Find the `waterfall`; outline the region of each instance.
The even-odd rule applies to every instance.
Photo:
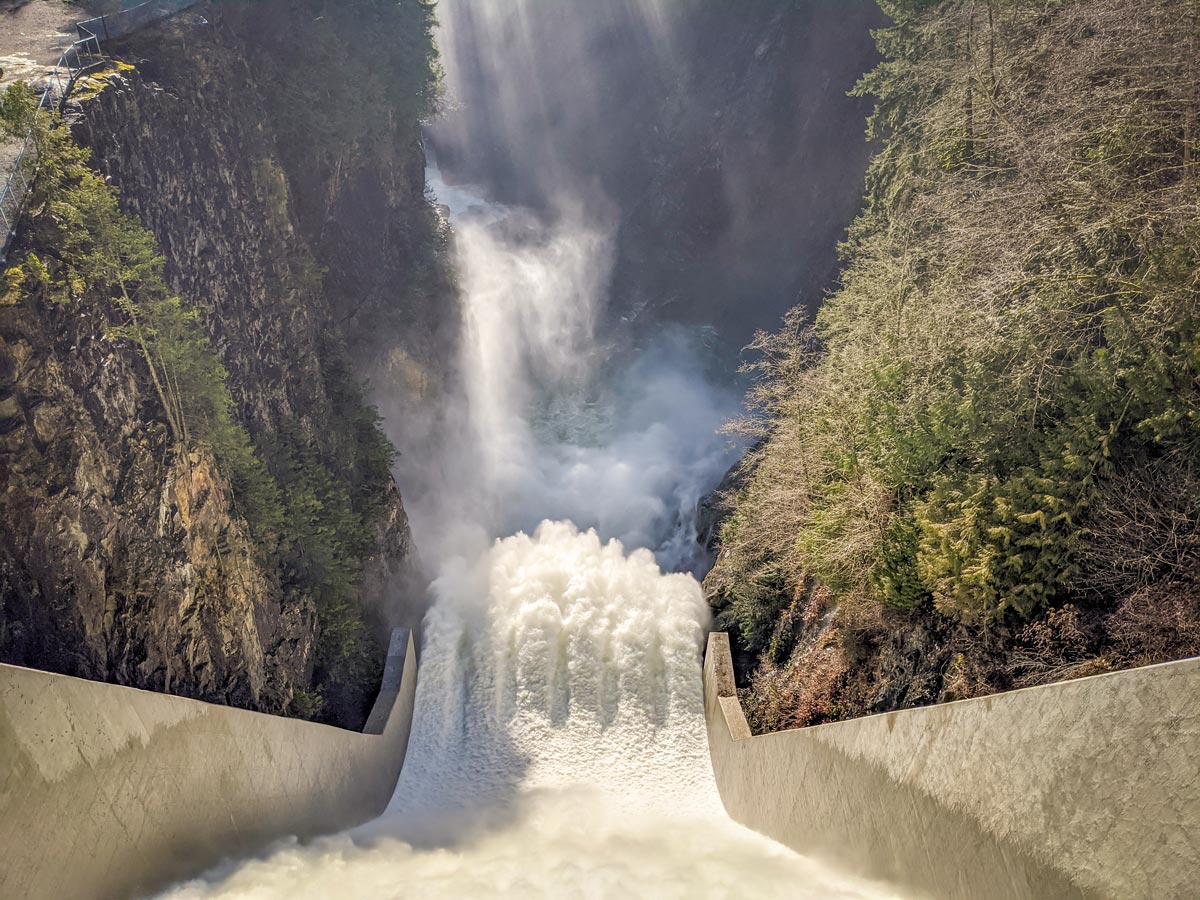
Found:
[[[708,759],[700,652],[710,616],[695,574],[706,565],[693,531],[696,503],[736,459],[738,450],[718,430],[740,408],[737,394],[706,377],[702,329],[624,323],[607,311],[615,235],[605,204],[588,186],[569,183],[549,143],[524,156],[525,178],[542,184],[537,209],[492,201],[487,189],[448,183],[434,163],[426,178],[436,202],[449,206],[463,305],[458,369],[462,402],[449,409],[435,461],[404,451],[398,475],[422,551],[438,570],[425,623],[412,736],[401,777],[384,817],[357,830],[305,846],[286,842],[262,859],[230,866],[166,895],[174,900],[230,898],[707,897],[872,898],[885,896],[734,824],[724,813]],[[543,139],[552,116],[532,80],[516,77],[529,46],[526,27],[541,3],[448,2],[443,13],[451,85],[460,77],[469,51],[495,85],[508,155]],[[609,14],[641,21],[648,52],[669,55],[664,2],[640,0],[612,5]],[[533,130],[517,141],[513,122]]]
[[[436,560],[483,551],[491,540],[522,530],[530,533],[543,519],[568,520],[632,547],[653,549],[665,568],[697,571],[705,566],[694,533],[696,503],[736,459],[737,450],[719,428],[740,409],[738,393],[705,377],[703,333],[678,327],[632,330],[604,315],[611,272],[611,225],[566,201],[551,217],[489,201],[478,187],[446,184],[435,164],[426,178],[434,195],[449,206],[455,232],[456,259],[463,299],[459,368],[464,401],[446,412],[454,423],[434,455],[439,471],[429,472],[429,452],[405,452],[401,458],[400,484],[436,483],[408,505],[423,553]]]
[[[400,782],[385,816],[348,834],[321,839],[308,846],[286,841],[260,860],[232,865],[165,895],[172,900],[399,900],[405,898],[780,898],[835,900],[882,898],[887,894],[834,873],[727,819],[720,804],[708,758],[697,650],[707,617],[703,596],[691,575],[663,573],[649,551],[627,549],[564,522],[546,522],[534,532],[500,539],[478,559],[448,561],[434,587],[436,599],[427,623],[413,732]]]

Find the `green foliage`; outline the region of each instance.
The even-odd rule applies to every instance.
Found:
[[[89,168],[89,155],[53,117],[37,122],[39,173],[28,206],[28,226],[22,245],[39,247],[40,253],[28,252],[6,272],[6,297],[44,302],[50,307],[88,307],[105,315],[105,335],[118,347],[130,347],[141,361],[175,445],[181,449],[201,446],[210,450],[232,486],[237,511],[246,519],[264,557],[279,566],[286,593],[297,601],[310,597],[316,605],[319,627],[314,691],[297,693],[293,710],[312,717],[326,714],[321,689],[368,682],[378,676],[380,650],[366,625],[357,597],[363,564],[378,548],[378,523],[390,499],[390,471],[395,451],[380,429],[378,414],[366,403],[362,385],[353,377],[345,350],[333,340],[322,354],[323,408],[313,411],[329,431],[318,441],[301,419],[288,420],[253,437],[237,420],[227,371],[209,341],[199,309],[170,291],[164,276],[164,260],[151,233],[118,206],[116,193]],[[319,288],[320,274],[311,263],[301,266],[299,292]],[[272,196],[286,206],[283,187]]]
[[[1200,13],[1182,0],[1134,0],[1135,11],[1114,3],[884,0],[896,23],[876,35],[885,59],[856,89],[878,101],[870,128],[881,144],[870,170],[866,211],[850,231],[842,290],[825,304],[814,326],[761,340],[770,362],[754,395],[765,413],[768,437],[757,472],[737,504],[738,530],[716,570],[729,617],[758,648],[784,603],[758,588],[761,559],[796,575],[778,590],[794,594],[797,579],[818,578],[840,598],[856,598],[907,611],[932,601],[941,613],[966,622],[1028,617],[1089,590],[1082,573],[1096,571],[1095,549],[1110,526],[1098,513],[1119,485],[1150,483],[1149,470],[1192,471],[1200,465],[1200,369],[1197,348],[1200,278],[1197,141],[1194,61],[1173,51],[1199,34]],[[797,517],[784,535],[777,524],[781,484]]]
[[[722,606],[717,622],[719,628],[736,628],[741,647],[755,654],[769,653],[780,617],[789,604],[788,579],[778,568],[768,565],[760,568],[751,576],[739,579],[724,592]]]
[[[1079,574],[1073,555],[1077,538],[1072,515],[1078,505],[1068,482],[1040,476],[1033,470],[1002,480],[989,473],[973,473],[964,486],[939,485],[921,505],[916,520],[922,534],[915,562],[923,584],[932,592],[939,609],[971,621],[1010,609],[1027,616],[1053,599]]]
[[[231,480],[239,507],[257,536],[266,537],[279,527],[282,515],[278,492],[244,429],[234,420],[226,370],[211,347],[197,310],[169,291],[164,278],[164,262],[154,238],[135,218],[120,210],[115,192],[88,167],[89,155],[52,116],[39,120],[35,129],[40,171],[30,200],[32,241],[46,250],[41,256],[30,252],[13,270],[25,290],[57,306],[102,301],[108,310],[107,336],[115,342],[129,341],[140,353],[174,439],[181,447],[208,446]]]
[[[871,574],[872,585],[881,603],[894,609],[909,610],[917,608],[929,598],[928,579],[922,578],[917,562],[920,537],[920,528],[910,515],[896,515],[881,540],[877,565]]]
[[[384,504],[394,450],[378,430],[374,415],[355,391],[358,386],[351,379],[338,385],[347,404],[348,417],[336,416],[331,424],[345,438],[346,446],[335,447],[327,458],[297,420],[287,421],[263,440],[267,464],[281,490],[283,512],[278,553],[287,589],[294,594],[311,596],[315,602],[321,629],[318,663],[324,677],[337,682],[361,681],[376,671],[378,653],[357,603],[357,590],[362,564],[377,544],[377,523]],[[365,436],[344,430],[357,424],[371,433]]]
[[[284,151],[323,166],[338,168],[356,156],[383,158],[408,150],[418,124],[433,116],[440,101],[442,72],[432,32],[436,24],[435,4],[429,0],[302,0],[284,5],[266,3],[246,4],[236,12],[247,19],[244,28],[258,34],[269,50],[255,61],[265,64],[278,60],[283,66],[274,82],[279,92],[278,107],[289,112],[279,123]],[[279,27],[281,13],[288,27]]]
[[[291,709],[294,714],[301,718],[312,720],[318,718],[324,707],[324,699],[318,692],[305,689],[298,689],[294,692],[291,704]]]
[[[13,136],[25,137],[32,124],[33,114],[37,107],[38,99],[32,88],[24,82],[18,81],[10,84],[0,94],[0,132]]]

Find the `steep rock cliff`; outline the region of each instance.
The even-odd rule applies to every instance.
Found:
[[[369,707],[379,656],[378,640],[394,622],[394,594],[416,588],[417,562],[400,494],[387,472],[388,449],[355,370],[390,349],[430,367],[437,358],[448,293],[440,261],[441,225],[425,200],[418,122],[431,101],[356,84],[353,64],[340,70],[324,55],[355,42],[383,68],[394,67],[432,91],[429,10],[415,0],[386,8],[363,2],[359,13],[322,3],[264,3],[243,7],[206,4],[107,47],[135,67],[106,73],[67,110],[75,137],[93,150],[93,164],[155,237],[166,261],[166,281],[197,311],[226,371],[237,414],[283,497],[284,523],[264,536],[248,524],[227,476],[203,448],[179,452],[139,357],[105,332],[114,310],[104,305],[62,308],[27,297],[0,308],[0,503],[6,524],[0,547],[0,657],[9,661],[271,711],[289,711],[355,726]],[[301,105],[282,77],[321,88]],[[388,41],[380,26],[408,29],[406,42]],[[322,122],[337,122],[334,133],[317,134]]]
[[[0,619],[4,660],[273,711],[286,709],[296,685],[306,685],[311,668],[315,614],[311,603],[284,604],[278,577],[262,565],[230,506],[228,486],[205,455],[173,456],[133,361],[115,353],[103,334],[101,316],[18,304],[0,309],[0,472],[5,526],[0,544]]]

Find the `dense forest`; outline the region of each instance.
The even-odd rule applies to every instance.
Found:
[[[721,621],[735,633],[748,712],[758,730],[794,726],[1009,689],[1200,653],[1200,99],[1200,5],[1190,0],[880,0],[894,23],[875,34],[884,59],[855,89],[876,101],[868,130],[877,143],[863,210],[844,243],[841,284],[811,321],[796,310],[778,333],[759,335],[754,414],[743,425],[758,442],[724,498],[731,511],[720,532],[718,562],[706,584]]]

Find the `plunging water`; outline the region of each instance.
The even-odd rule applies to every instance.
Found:
[[[429,182],[453,207],[464,302],[462,371],[468,402],[452,432],[470,437],[441,459],[441,486],[412,508],[415,527],[441,561],[425,626],[412,737],[400,780],[384,817],[359,829],[307,845],[284,843],[260,860],[232,865],[165,895],[173,900],[228,898],[263,900],[519,897],[731,897],[862,898],[882,896],[731,822],[723,811],[708,758],[700,654],[709,614],[698,583],[686,570],[697,564],[692,516],[699,493],[717,480],[735,452],[715,433],[733,400],[707,383],[694,361],[698,342],[666,335],[617,351],[598,336],[598,304],[606,279],[607,237],[568,215],[549,227],[520,212],[492,206],[470,190],[447,188],[433,169]]]
[[[626,553],[622,545],[564,523],[545,523],[533,534],[499,540],[479,561],[451,565],[435,586],[437,600],[428,621],[412,740],[398,787],[385,816],[351,834],[321,840],[308,847],[286,843],[261,861],[244,864],[168,894],[174,899],[319,900],[330,898],[506,898],[715,897],[860,898],[880,896],[728,821],[720,805],[707,756],[698,650],[706,609],[692,576],[662,573],[648,550]]]
[[[882,896],[735,824],[726,817],[712,776],[704,716],[701,653],[709,612],[694,574],[706,566],[693,529],[697,500],[716,484],[739,452],[718,430],[738,409],[738,394],[705,376],[706,332],[646,323],[626,309],[626,322],[608,308],[615,228],[604,196],[559,165],[557,123],[569,118],[571,134],[598,137],[610,126],[597,106],[592,68],[611,65],[615,43],[597,37],[605,29],[629,36],[621,53],[667,78],[671,55],[669,0],[632,0],[561,7],[535,0],[448,0],[440,5],[449,90],[476,99],[472,115],[439,126],[468,171],[516,173],[510,193],[537,203],[537,211],[491,203],[486,190],[445,183],[436,167],[427,173],[434,200],[450,209],[462,305],[459,393],[425,434],[398,416],[392,434],[402,449],[397,474],[419,547],[438,572],[424,629],[412,736],[400,779],[384,817],[352,832],[305,845],[283,844],[260,860],[233,865],[166,895],[174,900],[229,898],[260,900],[522,897],[728,897],[861,898]],[[547,99],[536,62],[548,54],[579,81]],[[540,36],[548,28],[558,36],[552,47]]]

